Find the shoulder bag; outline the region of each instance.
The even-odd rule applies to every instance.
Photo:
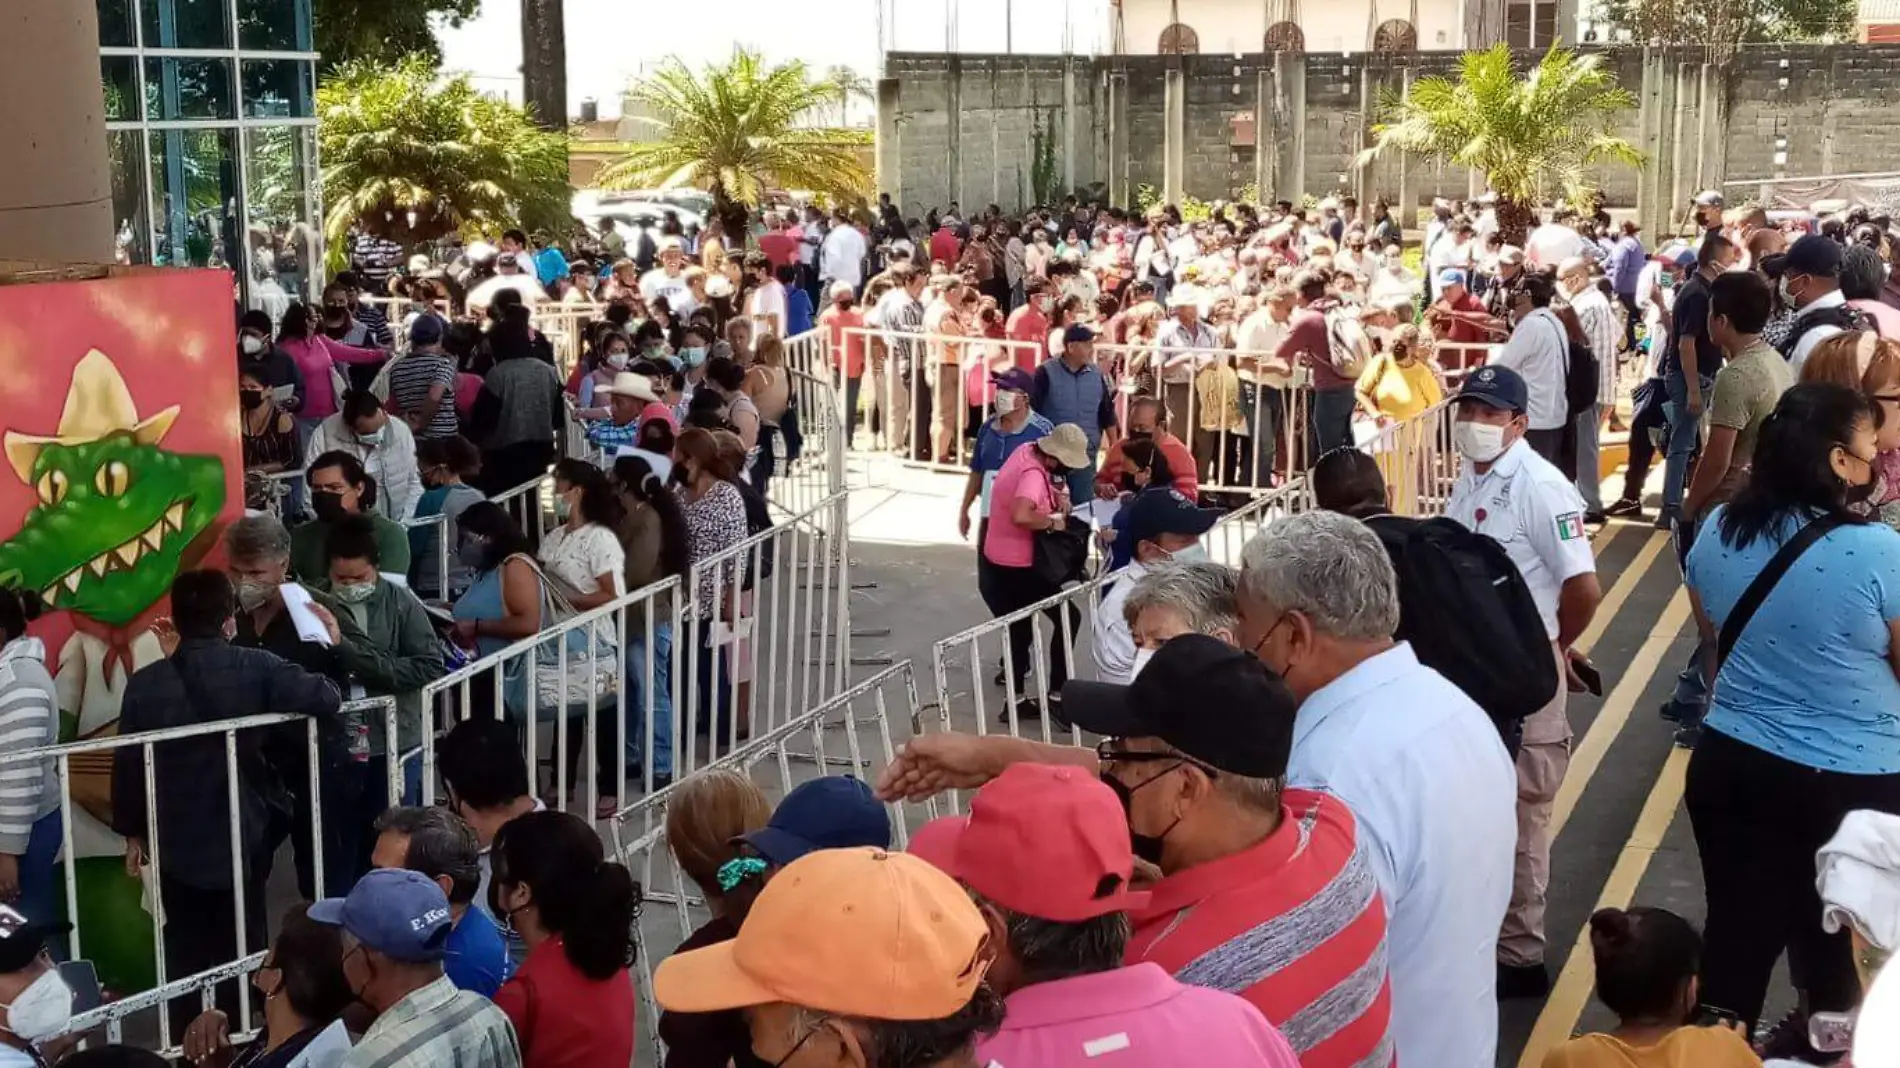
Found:
[[[1792,538],[1782,546],[1745,590],[1720,629],[1717,652],[1717,676],[1743,631],[1784,575],[1805,552],[1824,536],[1848,521],[1838,515],[1827,515],[1812,520]]]

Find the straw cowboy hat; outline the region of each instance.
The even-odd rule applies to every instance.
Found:
[[[141,445],[156,445],[164,438],[181,410],[176,404],[141,420],[129,389],[112,359],[97,349],[88,352],[75,367],[56,433],[50,437],[7,431],[2,441],[9,461],[22,481],[30,483],[37,459],[46,445],[75,445],[98,441],[116,433],[127,433]]]

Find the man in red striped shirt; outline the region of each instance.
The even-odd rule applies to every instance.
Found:
[[[1010,763],[1025,761],[1090,766],[1118,794],[1128,815],[1133,852],[1162,871],[1146,905],[1130,913],[1133,931],[1125,962],[1154,962],[1183,982],[1237,994],[1255,1006],[1291,1043],[1304,1068],[1386,1068],[1394,1063],[1386,943],[1386,906],[1349,808],[1325,792],[1281,789],[1290,756],[1296,702],[1284,683],[1254,657],[1214,638],[1191,633],[1164,643],[1127,686],[1071,681],[1063,690],[1064,717],[1085,730],[1110,738],[1092,751],[998,736],[959,739],[957,760],[913,742],[882,777],[879,792],[888,799],[989,780]],[[928,740],[947,743],[960,736],[935,735]]]

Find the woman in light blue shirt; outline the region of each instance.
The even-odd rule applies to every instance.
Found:
[[[1755,578],[1804,526],[1823,519],[1841,524],[1818,539],[1794,562],[1738,633],[1725,663],[1708,665],[1714,679],[1709,716],[1687,772],[1686,799],[1702,865],[1708,912],[1701,1003],[1755,1025],[1774,965],[1785,950],[1807,1012],[1844,1011],[1857,1004],[1860,995],[1846,934],[1825,934],[1815,884],[1815,855],[1849,810],[1866,808],[1900,814],[1900,533],[1850,514],[1848,505],[1873,490],[1878,412],[1859,392],[1828,384],[1801,384],[1787,391],[1760,430],[1748,483],[1731,502],[1712,511],[1687,559],[1687,582],[1706,649],[1716,650],[1718,634]]]

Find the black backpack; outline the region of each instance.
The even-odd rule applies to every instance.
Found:
[[[1784,357],[1791,359],[1798,343],[1810,330],[1818,326],[1832,326],[1844,331],[1870,331],[1878,333],[1878,323],[1858,309],[1843,303],[1797,316],[1792,329],[1777,349]]]
[[[1518,569],[1498,542],[1447,518],[1418,519],[1389,515],[1365,520],[1384,545],[1396,571],[1401,620],[1395,637],[1410,643],[1420,662],[1439,672],[1473,699],[1504,730],[1513,722],[1542,709],[1553,697],[1561,680],[1540,611]]]
[[[1573,420],[1579,415],[1592,409],[1599,402],[1600,368],[1598,358],[1589,346],[1568,338],[1568,357],[1565,384],[1568,415]]]

